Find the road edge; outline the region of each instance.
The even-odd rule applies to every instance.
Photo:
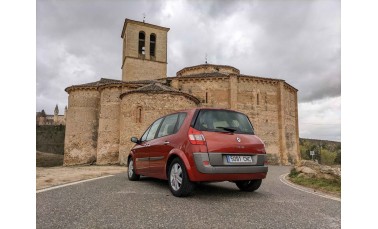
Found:
[[[297,185],[291,182],[287,179],[287,177],[289,174],[290,173],[281,174],[279,178],[281,182],[295,189],[311,194],[325,198],[330,199],[341,202],[341,198],[336,197],[323,193],[319,192],[321,191],[314,192],[313,189],[304,187],[302,186]]]

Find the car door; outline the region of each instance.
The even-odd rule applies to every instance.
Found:
[[[134,166],[136,173],[143,175],[147,175],[148,171],[148,155],[146,149],[147,145],[146,141],[148,133],[151,128],[151,125],[145,132],[140,139],[141,144],[136,144],[133,148],[134,156],[135,160],[135,164]]]
[[[136,148],[138,149],[135,152],[136,165],[137,169],[136,171],[140,174],[144,175],[148,175],[150,174],[149,163],[149,152],[151,149],[151,141],[153,141],[155,137],[157,131],[163,119],[162,117],[154,122],[142,137],[141,140],[141,144],[139,144]]]
[[[163,179],[165,176],[165,166],[169,152],[173,149],[178,145],[177,138],[176,134],[184,119],[185,119],[186,113],[177,113],[175,114],[169,115],[164,118],[157,134],[156,139],[152,141],[149,152],[150,164],[149,163],[151,176]]]

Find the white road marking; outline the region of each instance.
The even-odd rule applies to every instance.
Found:
[[[83,180],[75,182],[65,184],[51,187],[50,188],[40,189],[42,190],[37,190],[36,193],[39,193],[51,190],[60,188],[73,185],[86,182],[100,179],[110,177],[115,175],[108,175],[106,176],[105,176]]]
[[[314,192],[313,189],[307,188],[297,185],[294,184],[286,179],[286,177],[290,174],[288,173],[284,174],[283,173],[280,177],[280,181],[285,184],[295,189],[308,193],[319,196],[325,198],[330,199],[341,202],[341,199],[333,196],[317,192]]]

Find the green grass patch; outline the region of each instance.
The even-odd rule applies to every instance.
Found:
[[[341,181],[339,180],[330,180],[322,178],[316,178],[298,177],[299,173],[294,169],[292,169],[289,175],[289,179],[294,183],[307,187],[322,191],[340,195],[341,193]]]

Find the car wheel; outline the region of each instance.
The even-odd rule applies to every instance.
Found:
[[[262,180],[260,179],[256,180],[242,181],[237,181],[235,182],[237,186],[241,191],[252,192],[258,189],[260,186],[262,182]]]
[[[194,188],[194,184],[190,181],[184,164],[179,158],[175,158],[170,165],[168,175],[168,180],[169,188],[173,195],[177,197],[182,197],[190,195],[190,194]]]
[[[131,157],[128,162],[128,170],[127,175],[128,173],[128,179],[132,181],[136,181],[139,180],[140,176],[141,175],[136,174],[135,172],[133,159]]]

